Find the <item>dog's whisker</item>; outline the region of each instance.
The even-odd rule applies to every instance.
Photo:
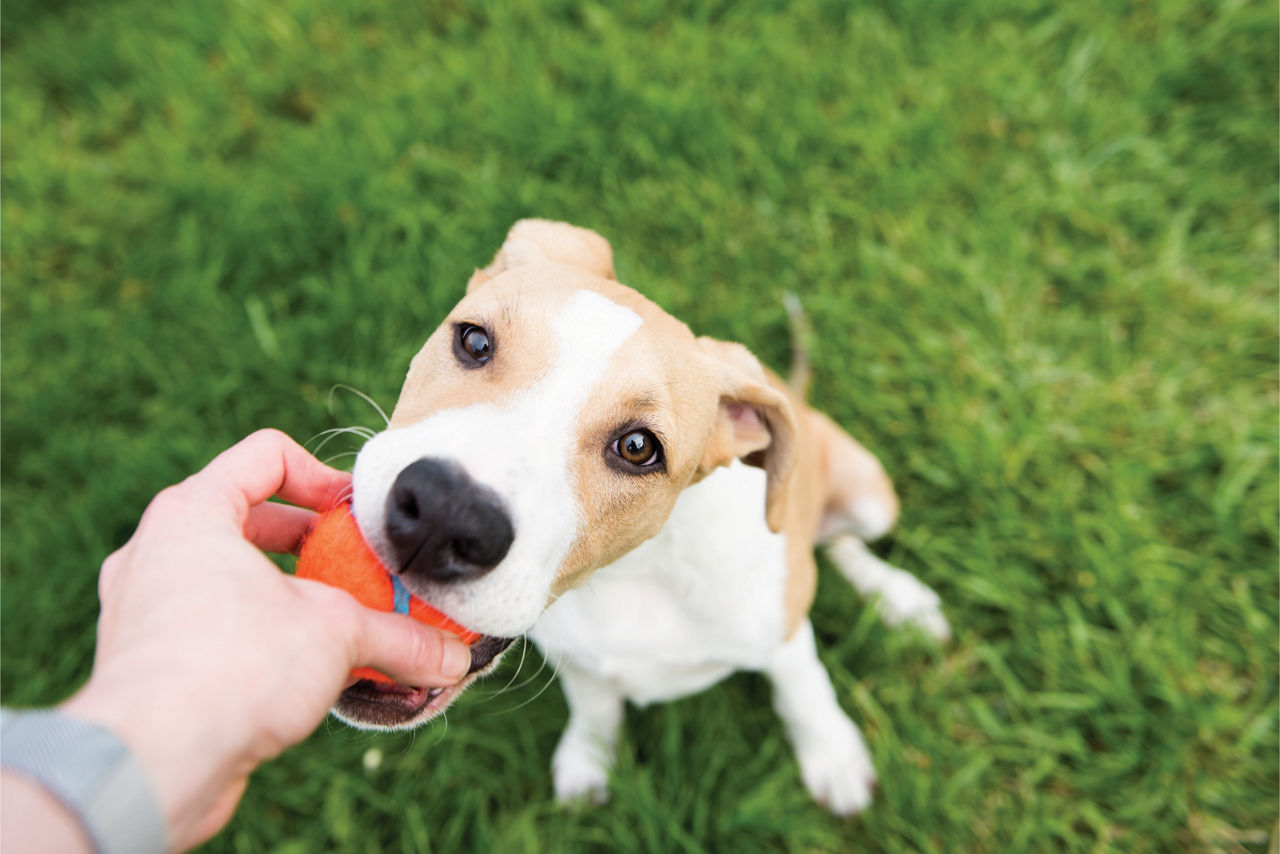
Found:
[[[515,676],[519,676],[522,671],[525,664],[528,659],[528,653],[532,642],[525,636],[521,636],[521,651],[520,658],[517,664]]]
[[[540,662],[538,668],[519,683],[512,686],[512,690],[519,690],[532,683],[542,674],[547,665],[547,661],[544,657]]]
[[[512,692],[523,691],[526,687],[539,681],[543,675],[547,670],[549,664],[551,665],[550,678],[553,682],[558,673],[559,666],[557,662],[554,664],[545,659],[543,659],[536,670],[519,683],[513,686]],[[537,692],[540,693],[546,690],[546,685]]]
[[[492,699],[502,695],[513,689],[513,685],[519,676],[522,670],[526,656],[527,646],[522,645],[520,658],[516,665],[515,670],[508,682],[499,688],[493,689],[486,695],[488,699]],[[514,685],[516,691],[530,680],[525,681]],[[527,641],[522,637],[521,639],[525,644]]]
[[[312,438],[317,438],[323,436],[328,436],[332,434],[353,433],[369,438],[377,433],[373,429],[362,425],[350,425],[350,426],[330,428],[319,432]]]
[[[358,426],[332,428],[322,431],[314,436],[308,441],[308,445],[317,439],[322,439],[310,452],[316,456],[331,440],[340,435],[357,435],[366,442],[376,434],[369,428]]]
[[[333,461],[346,457],[359,455],[357,451],[347,451],[326,457],[323,461],[326,465],[331,465]]]
[[[508,710],[501,713],[506,714],[512,713],[524,708],[539,699],[550,687],[555,681],[560,669],[561,661],[557,660],[549,679],[545,683],[534,695],[518,705]],[[563,655],[558,658],[562,659]]]
[[[304,446],[314,454],[323,449],[324,445],[336,435],[347,432],[348,428],[332,428],[317,433],[305,442]],[[311,446],[315,443],[314,447]]]
[[[403,757],[408,755],[415,744],[418,732],[417,730],[410,730],[410,741],[402,747],[399,755]]]
[[[535,695],[520,703],[510,708],[504,709],[495,709],[489,713],[489,717],[503,716],[518,711],[533,702],[547,690],[558,674],[559,665],[557,664],[544,685],[539,689]],[[512,691],[519,691],[539,678],[546,668],[548,662],[545,658],[540,661],[539,666],[533,673],[510,689]],[[502,694],[508,690],[504,688]]]
[[[500,695],[509,689],[518,677],[525,661],[527,650],[527,642],[523,636],[520,638],[521,644],[521,653],[514,672],[508,682],[500,688],[493,692],[494,696]]]
[[[563,662],[563,652],[557,658],[549,678],[540,690],[528,702],[532,702],[542,696],[555,682],[559,675],[559,671]]]
[[[344,384],[335,384],[330,390],[328,398],[328,407],[332,411],[336,391],[340,389],[348,391],[359,397],[372,406],[382,419],[385,425],[389,425],[390,420],[380,405],[369,395],[351,386]]]

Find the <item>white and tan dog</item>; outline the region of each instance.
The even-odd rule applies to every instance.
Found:
[[[834,562],[863,594],[876,596],[888,622],[914,621],[939,638],[949,632],[936,595],[915,578],[878,560],[861,543],[888,532],[899,511],[895,492],[876,458],[766,372],[743,346],[696,336],[654,304],[615,280],[609,243],[594,233],[560,223],[525,219],[514,226],[492,264],[472,277],[466,295],[414,359],[388,428],[364,445],[354,469],[353,511],[367,539],[408,588],[484,638],[472,645],[475,675],[488,671],[512,638],[528,633],[558,669],[570,707],[570,721],[552,761],[558,798],[603,800],[625,699],[643,705],[700,691],[739,668],[766,674],[810,793],[837,814],[852,814],[870,803],[875,773],[859,731],[842,710],[816,652],[807,615],[816,587],[814,545],[825,545]],[[336,712],[354,725],[381,728],[413,727],[441,713],[465,686],[434,692],[362,681],[344,691]]]

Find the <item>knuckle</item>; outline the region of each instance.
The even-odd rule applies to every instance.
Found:
[[[332,620],[341,620],[345,623],[357,624],[360,613],[360,605],[351,594],[340,588],[314,581],[310,586],[313,595],[321,607],[322,618]]]
[[[319,582],[307,579],[294,579],[303,585],[304,595],[309,603],[308,612],[318,624],[317,630],[322,634],[340,638],[349,645],[358,647],[363,633],[367,632],[367,617],[364,607],[347,591]]]
[[[193,476],[159,491],[148,506],[147,512],[184,512],[199,505],[205,491],[199,481]]]
[[[292,439],[282,431],[276,428],[260,428],[249,435],[243,442],[271,447],[276,447],[284,444],[288,444],[292,443]]]
[[[350,594],[339,588],[310,579],[294,578],[294,587],[310,605],[307,609],[315,618],[334,626],[339,626],[353,634],[359,618],[358,604]]]
[[[124,548],[111,554],[103,561],[98,578],[98,591],[100,600],[107,599],[117,576],[120,572],[125,559],[122,555]]]
[[[419,630],[411,626],[407,633],[406,665],[416,672],[426,672],[436,669],[439,663],[440,653],[440,645],[437,639],[431,633]]]
[[[148,508],[162,510],[178,507],[185,503],[185,493],[188,489],[185,481],[165,488],[155,495]]]

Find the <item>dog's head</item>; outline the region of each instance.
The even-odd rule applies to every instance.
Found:
[[[793,455],[794,417],[785,395],[770,386],[758,361],[742,346],[699,337],[641,295],[615,281],[609,244],[595,233],[560,223],[525,219],[514,226],[492,264],[472,277],[466,295],[414,358],[388,428],[364,445],[355,464],[353,510],[363,533],[387,566],[399,571],[406,587],[467,627],[487,635],[473,646],[473,677],[490,669],[509,639],[527,632],[552,599],[660,531],[682,489],[738,458],[767,471],[765,516],[771,529],[780,530]],[[420,724],[444,710],[464,686],[428,694],[357,684],[343,693],[337,712],[354,725],[396,728]]]

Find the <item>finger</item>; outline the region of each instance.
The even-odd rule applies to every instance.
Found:
[[[220,454],[202,470],[187,480],[194,486],[213,488],[232,502],[232,506],[243,519],[249,508],[275,495],[293,504],[320,510],[327,509],[337,502],[350,486],[350,474],[332,469],[320,462],[288,436],[277,430],[259,430]]]
[[[303,540],[317,516],[313,511],[276,502],[268,501],[250,508],[243,528],[245,538],[264,551],[285,554],[297,554]]]
[[[381,671],[402,684],[420,687],[444,687],[454,684],[467,674],[470,664],[470,649],[454,635],[419,623],[407,616],[374,611],[357,605],[354,609],[354,635],[352,667],[369,666]]]

